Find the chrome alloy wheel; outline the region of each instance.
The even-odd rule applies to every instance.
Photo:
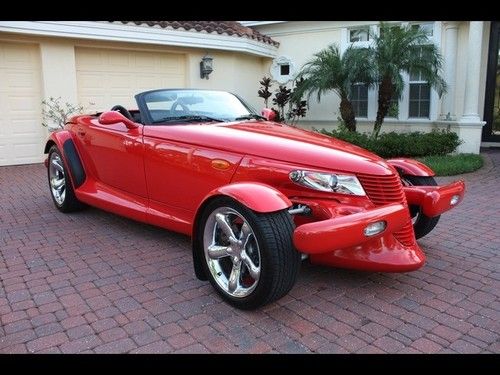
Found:
[[[66,194],[66,183],[64,170],[62,161],[59,155],[55,151],[50,155],[49,166],[49,181],[52,195],[57,204],[57,205],[61,206],[64,202]]]
[[[212,212],[206,220],[203,238],[204,253],[208,268],[216,282],[223,291],[232,297],[242,298],[251,294],[257,286],[261,271],[261,259],[259,247],[256,237],[250,225],[240,213],[230,207],[219,207]]]

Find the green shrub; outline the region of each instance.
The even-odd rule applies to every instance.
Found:
[[[403,133],[390,132],[380,134],[377,139],[372,138],[366,133],[349,132],[342,129],[340,130],[327,131],[323,128],[320,132],[323,134],[334,137],[359,146],[377,154],[382,157],[386,158],[399,157],[419,157],[431,155],[446,155],[454,151],[462,142],[456,133],[444,130],[440,131],[435,130],[428,133],[417,132]]]

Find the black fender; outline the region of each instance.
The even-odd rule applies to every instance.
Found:
[[[70,133],[66,130],[65,130],[52,133],[45,146],[44,153],[48,153],[54,143],[59,149],[65,162],[70,174],[71,180],[75,189],[81,186],[86,181],[86,174],[82,162]]]
[[[64,142],[63,147],[64,152],[67,163],[72,179],[75,188],[77,188],[85,182],[86,176],[80,157],[77,151],[74,143],[72,139],[69,139]]]

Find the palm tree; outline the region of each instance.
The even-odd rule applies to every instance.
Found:
[[[313,58],[303,66],[297,77],[299,79],[303,78],[304,82],[294,91],[293,98],[301,98],[306,93],[309,101],[311,95],[316,93],[318,102],[320,102],[322,95],[330,91],[334,91],[340,98],[340,111],[341,117],[347,129],[351,131],[356,131],[356,123],[354,110],[349,98],[351,87],[354,83],[362,82],[370,85],[373,83],[371,74],[369,74],[368,59],[369,51],[357,48],[349,48],[341,55],[337,45],[333,44],[313,55]]]
[[[380,35],[372,35],[375,44],[367,49],[371,68],[369,73],[372,77],[370,81],[374,81],[379,83],[377,114],[372,137],[377,137],[390,106],[391,98],[396,97],[400,98],[404,87],[403,73],[420,73],[423,79],[441,95],[446,91],[447,87],[446,83],[440,75],[443,60],[441,55],[434,44],[429,43],[427,35],[423,30],[409,26],[405,27],[393,26],[380,22]]]

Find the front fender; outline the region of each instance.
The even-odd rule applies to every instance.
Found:
[[[77,188],[83,184],[86,178],[85,170],[73,140],[70,132],[66,130],[60,130],[51,134],[48,139],[45,146],[44,153],[47,154],[54,143],[61,152],[64,161],[70,173],[70,179],[74,188]],[[45,160],[45,165],[48,166],[48,159]]]
[[[239,182],[220,187],[211,191],[203,201],[204,202],[215,196],[219,195],[228,196],[256,212],[263,213],[273,212],[288,208],[292,205],[292,202],[283,194],[278,190],[268,185],[254,182]]]
[[[65,130],[58,130],[60,131],[53,132],[50,134],[46,142],[44,150],[44,154],[48,154],[49,151],[53,144],[54,144],[61,150],[63,149],[63,145],[66,140],[71,139],[72,139],[71,134],[69,131]]]
[[[386,160],[389,164],[396,168],[401,175],[419,176],[424,177],[428,177],[435,176],[435,172],[430,168],[424,164],[414,159],[399,158],[397,159],[392,159]]]

